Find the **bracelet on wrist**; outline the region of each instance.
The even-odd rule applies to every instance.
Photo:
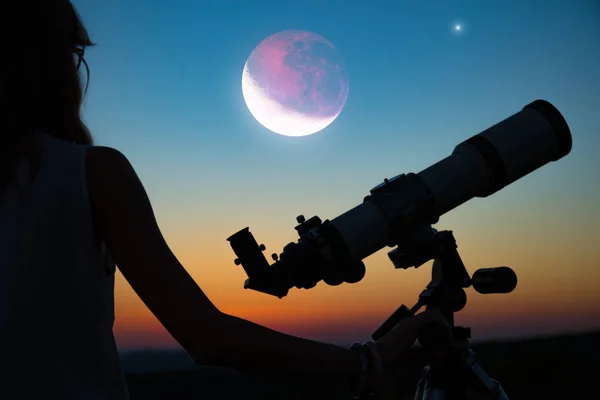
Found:
[[[375,393],[377,385],[376,375],[377,367],[373,362],[374,361],[373,352],[369,344],[353,343],[349,348],[356,351],[361,365],[361,372],[357,380],[354,381],[351,385],[352,395],[355,400],[371,398]],[[375,360],[376,364],[379,361]]]
[[[377,346],[375,342],[369,341],[364,344],[367,348],[369,352],[371,360],[372,369],[371,374],[373,378],[372,383],[373,387],[373,391],[377,393],[383,384],[384,371],[384,367],[382,359]]]

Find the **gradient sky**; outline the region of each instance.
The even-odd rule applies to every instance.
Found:
[[[260,0],[248,1],[74,0],[97,46],[87,51],[92,76],[84,116],[98,143],[118,148],[131,160],[147,189],[164,236],[183,265],[221,310],[294,335],[333,342],[365,339],[400,303],[413,304],[430,277],[429,264],[417,270],[395,270],[383,250],[367,259],[367,275],[359,284],[330,287],[322,283],[310,291],[293,290],[284,300],[242,289],[246,274],[233,264],[234,255],[225,238],[248,225],[260,243],[265,243],[269,254],[296,239],[295,216],[301,214],[331,219],[361,202],[370,189],[384,179],[400,173],[418,172],[450,154],[455,145],[520,110],[538,97],[552,102],[564,115],[573,133],[573,151],[564,159],[541,168],[489,198],[472,200],[442,217],[436,228],[453,230],[468,271],[487,266],[509,265],[520,275],[517,289],[510,295],[479,295],[470,290],[468,306],[456,317],[459,323],[472,326],[475,339],[518,337],[600,328],[599,260],[600,146],[600,5],[596,0],[408,1]],[[351,79],[348,103],[338,119],[325,130],[312,136],[297,138],[275,135],[259,125],[247,110],[241,92],[242,69],[249,54],[266,36],[287,29],[309,30],[324,36],[343,53]],[[174,342],[119,274],[116,285],[116,335],[120,348],[174,346]],[[453,35],[448,26],[455,20],[464,21],[464,35]]]

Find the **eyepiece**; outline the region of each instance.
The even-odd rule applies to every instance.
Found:
[[[238,258],[235,264],[241,264],[250,278],[264,275],[267,272],[269,265],[261,250],[261,248],[256,241],[248,227],[247,227],[232,235],[227,239]]]

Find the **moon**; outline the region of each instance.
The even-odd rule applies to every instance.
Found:
[[[242,76],[242,94],[248,109],[257,122],[267,129],[280,135],[297,137],[311,135],[325,129],[337,119],[344,107],[348,96],[349,82],[346,66],[340,53],[329,41],[314,33],[306,31],[291,30],[277,33],[266,38],[252,51],[244,66]]]

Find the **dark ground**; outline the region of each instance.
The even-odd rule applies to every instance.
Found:
[[[551,400],[600,399],[597,383],[600,379],[600,332],[529,340],[520,342],[493,343],[474,345],[473,350],[477,353],[484,368],[493,378],[501,382],[510,400],[540,399]],[[187,356],[173,353],[163,355],[148,353],[128,356],[125,364],[136,370],[155,369],[156,363],[163,361],[169,371],[161,373],[151,372],[126,374],[132,400],[179,399],[228,400],[275,399],[348,399],[343,383],[296,378],[271,380],[264,378],[249,378],[233,372],[209,368],[194,368],[177,371],[172,369],[185,368],[192,365]],[[423,364],[415,363],[396,372],[399,389],[398,400],[411,399],[422,369]]]

